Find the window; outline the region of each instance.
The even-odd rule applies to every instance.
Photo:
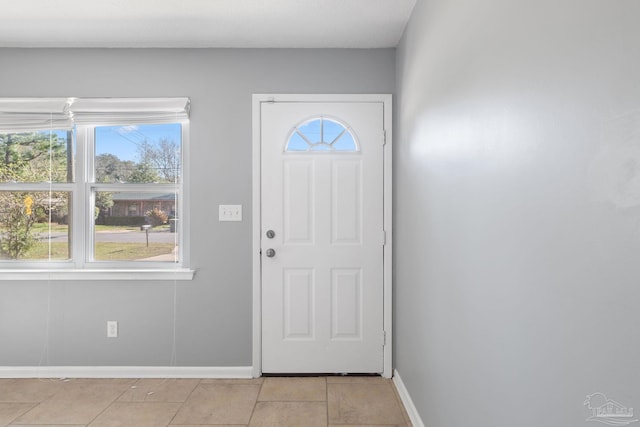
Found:
[[[356,141],[352,133],[347,126],[337,119],[323,117],[320,117],[307,120],[294,128],[288,139],[285,151],[288,152],[355,152],[359,151]]]
[[[189,99],[184,98],[140,99],[66,99],[0,99],[0,274],[10,271],[83,272],[126,272],[129,278],[136,272],[184,271],[180,278],[189,278],[186,244],[187,223],[184,166],[187,160]]]

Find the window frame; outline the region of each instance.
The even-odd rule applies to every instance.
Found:
[[[71,195],[70,216],[70,260],[0,261],[0,280],[192,280],[196,272],[189,267],[189,199],[188,195],[189,181],[189,98],[68,98],[67,104],[70,117],[74,116],[73,104],[78,105],[74,136],[75,157],[74,168],[75,182],[54,183],[0,183],[0,190],[11,191],[65,191]],[[176,262],[138,261],[97,261],[93,259],[95,231],[94,211],[95,201],[94,193],[98,191],[143,192],[169,192],[177,194],[176,225],[178,256]],[[154,124],[179,123],[181,127],[181,161],[179,182],[166,184],[146,183],[142,184],[95,183],[95,129],[102,126],[123,126],[133,124]],[[48,99],[29,99],[30,106],[46,104]],[[20,104],[20,99],[9,99],[9,105]],[[182,104],[184,111],[179,111]],[[2,109],[0,98],[0,114]]]

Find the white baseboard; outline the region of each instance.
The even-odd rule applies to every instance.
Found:
[[[171,367],[105,366],[48,366],[4,367],[0,366],[0,378],[252,378],[253,370],[252,366],[242,367]]]
[[[406,410],[411,422],[414,427],[426,427],[422,420],[397,370],[394,371],[393,381],[402,402]]]

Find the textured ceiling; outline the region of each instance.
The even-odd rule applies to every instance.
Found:
[[[416,0],[131,0],[0,0],[0,46],[7,47],[231,47],[282,48],[297,47],[364,48],[395,47],[399,41]]]

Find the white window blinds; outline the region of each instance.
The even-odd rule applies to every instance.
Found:
[[[174,98],[0,98],[0,131],[4,133],[53,129],[69,129],[75,125],[90,124],[109,125],[113,124],[146,123],[152,124],[156,123],[183,122],[188,121],[189,116],[190,100],[184,96]]]
[[[27,131],[34,131],[52,129],[69,129],[73,126],[70,111],[71,100],[67,98],[0,98],[0,132],[7,133]]]
[[[73,100],[70,109],[75,124],[110,125],[136,123],[154,124],[159,123],[176,123],[188,121],[189,117],[190,102],[188,98],[78,98]]]

